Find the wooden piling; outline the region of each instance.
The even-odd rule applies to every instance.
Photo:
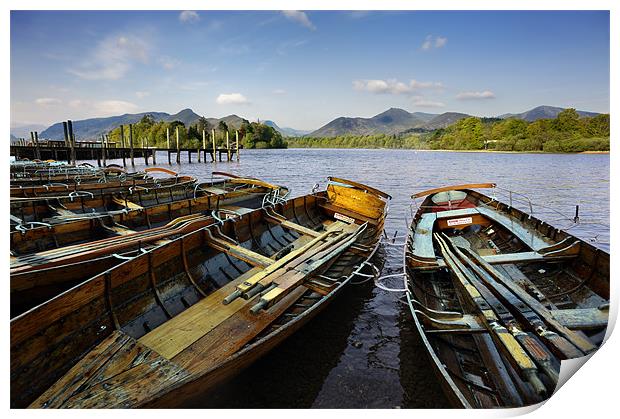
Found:
[[[167,146],[168,164],[171,165],[171,161],[170,144],[170,131],[168,127],[166,130]]]
[[[142,145],[145,162],[145,165],[148,165],[148,155],[149,151],[148,144],[148,138],[144,138],[143,136],[142,140],[143,144]],[[145,146],[146,143],[146,148]]]
[[[238,163],[240,159],[239,154],[239,135],[238,130],[235,131],[236,137],[236,159]]]
[[[157,148],[156,142],[155,141],[155,146],[152,150],[152,162],[155,166],[157,164],[156,160],[156,156]]]
[[[102,156],[103,166],[106,167],[107,165],[107,150],[108,136],[107,134],[103,134],[102,137]]]
[[[65,142],[65,149],[67,156],[67,161],[70,165],[71,161],[71,155],[69,151],[70,149],[70,144],[68,132],[68,125],[66,121],[63,121],[64,140]]]
[[[41,160],[41,153],[38,140],[38,133],[36,130],[35,132],[31,132],[31,134],[34,146],[35,146],[35,158]]]
[[[177,164],[180,164],[180,152],[179,133],[179,128],[180,127],[176,126],[176,132],[175,130],[176,136],[176,150],[177,148],[176,160]]]
[[[126,167],[126,163],[125,144],[124,131],[124,127],[122,124],[120,127],[121,147],[121,152],[123,163],[123,167]]]
[[[212,133],[213,153],[212,158],[214,159],[212,160],[215,164],[216,160],[216,144],[215,131],[213,128]]]
[[[229,133],[230,132],[226,131],[226,139],[227,157],[227,161],[231,161],[231,153],[229,139]]]
[[[129,131],[130,151],[130,158],[132,166],[135,166],[134,158],[133,139],[133,128],[132,124],[129,124]]]
[[[192,164],[191,163],[191,149],[186,150],[188,151],[188,163]]]
[[[75,136],[73,131],[72,122],[71,120],[68,120],[67,123],[69,137],[70,149],[71,160],[71,164],[75,165],[76,161],[75,146]]]

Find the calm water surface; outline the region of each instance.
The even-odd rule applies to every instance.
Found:
[[[387,292],[368,284],[351,286],[315,319],[280,346],[213,394],[207,395],[193,407],[247,408],[254,407],[381,408],[447,407],[447,403],[431,369],[422,345],[414,331],[412,321],[402,293]],[[317,182],[324,188],[327,176],[343,177],[371,185],[392,195],[386,230],[389,237],[406,233],[407,220],[411,220],[410,195],[421,190],[450,184],[492,182],[503,188],[525,194],[537,205],[533,207],[534,215],[609,251],[609,155],[570,155],[426,152],[409,150],[291,149],[287,150],[242,150],[240,162],[173,164],[171,169],[208,181],[214,169],[257,178],[291,187],[293,196],[307,194]],[[402,272],[402,247],[385,245],[376,264],[383,265],[382,275]],[[519,195],[513,195],[513,206],[530,209],[526,201],[518,201]],[[394,288],[402,288],[402,279],[396,278],[385,284]],[[572,220],[577,204],[581,221],[576,225]],[[158,162],[167,162],[166,154],[159,153]]]

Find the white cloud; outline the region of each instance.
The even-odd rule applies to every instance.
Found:
[[[496,96],[492,91],[487,90],[483,91],[474,91],[462,92],[456,95],[456,99],[461,100],[475,100],[494,99]]]
[[[182,11],[179,15],[179,20],[184,23],[194,23],[200,20],[200,17],[196,11]]]
[[[428,35],[425,40],[421,46],[422,51],[423,50],[429,50],[433,48],[440,48],[444,47],[447,43],[448,40],[447,37]]]
[[[286,90],[282,89],[276,89],[272,91],[272,93],[278,95],[282,95],[286,94]]]
[[[238,105],[249,104],[249,100],[245,96],[240,93],[232,93],[228,94],[220,94],[216,99],[216,103],[223,105],[230,105],[228,104]]]
[[[115,35],[104,38],[91,53],[87,55],[84,61],[76,67],[68,69],[69,72],[81,78],[88,80],[116,80],[122,78],[132,67],[135,62],[147,63],[151,46],[145,41],[137,36],[129,35]]]
[[[150,95],[150,92],[146,91],[136,91],[135,93],[136,97],[140,98],[141,99],[146,97]]]
[[[62,100],[55,98],[43,97],[45,98],[39,98],[35,99],[35,103],[40,106],[46,107],[60,104]]]
[[[105,116],[106,115],[115,115],[134,112],[138,109],[137,105],[130,102],[119,100],[105,100],[92,103],[93,110],[99,115]]]
[[[310,20],[305,12],[293,10],[280,12],[288,19],[294,21],[311,30],[316,30],[316,28]]]
[[[428,100],[421,96],[416,96],[414,97],[413,98],[413,103],[415,106],[429,108],[436,108],[445,107],[445,104],[443,102]]]
[[[443,88],[442,82],[421,82],[413,79],[406,83],[394,79],[382,80],[379,79],[375,80],[357,80],[353,81],[353,86],[355,90],[366,91],[376,94],[412,94],[417,91],[423,89],[439,89]]]

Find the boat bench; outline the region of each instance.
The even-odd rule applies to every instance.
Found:
[[[552,247],[554,244],[545,239],[542,235],[525,227],[522,223],[510,217],[485,206],[479,206],[475,208],[469,208],[445,211],[434,213],[423,213],[416,226],[413,242],[413,256],[417,259],[428,260],[432,261],[436,259],[433,243],[433,228],[437,220],[442,219],[479,215],[479,214],[500,225],[511,232],[520,240],[528,246],[537,254],[547,248]],[[523,256],[532,257],[532,252],[524,252]],[[497,263],[508,263],[503,261]],[[506,257],[509,255],[501,255]]]

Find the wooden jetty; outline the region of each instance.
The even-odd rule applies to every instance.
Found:
[[[167,142],[165,148],[149,146],[148,140],[142,139],[139,144],[133,137],[133,125],[129,123],[127,131],[121,126],[121,140],[120,144],[109,140],[108,136],[104,134],[99,139],[91,140],[76,141],[71,121],[63,122],[65,140],[58,140],[40,139],[37,132],[31,132],[30,140],[21,138],[11,144],[9,154],[17,159],[66,161],[73,164],[78,160],[96,160],[99,167],[105,166],[107,161],[111,159],[122,159],[123,167],[127,167],[128,163],[135,167],[135,159],[144,159],[145,165],[157,163],[157,152],[166,153],[168,164],[172,164],[173,158],[177,164],[181,164],[181,155],[187,154],[188,163],[192,163],[193,154],[198,162],[217,162],[239,160],[240,151],[239,134],[236,130],[234,142],[230,140],[227,132],[225,136],[226,142],[224,147],[218,147],[215,129],[208,133],[203,130],[202,135],[202,147],[196,148],[188,148],[180,146],[178,126],[173,134],[167,131]]]

